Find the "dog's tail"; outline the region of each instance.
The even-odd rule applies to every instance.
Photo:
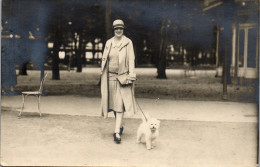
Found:
[[[143,122],[147,122],[150,118],[149,114],[147,113],[143,112],[141,113]]]

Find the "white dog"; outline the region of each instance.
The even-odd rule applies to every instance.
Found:
[[[146,120],[143,115],[142,118],[143,122],[140,125],[137,132],[137,143],[146,143],[146,148],[149,150],[155,147],[154,142],[157,137],[158,139],[159,133],[160,121],[154,118],[150,118],[148,114],[146,112],[145,114],[147,120]]]

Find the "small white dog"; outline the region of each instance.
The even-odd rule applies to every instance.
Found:
[[[159,134],[160,121],[154,118],[150,118],[148,114],[146,112],[145,114],[147,120],[146,120],[143,115],[142,118],[143,122],[140,125],[137,132],[137,143],[146,143],[146,148],[149,150],[155,147],[154,143],[156,138],[158,138]]]

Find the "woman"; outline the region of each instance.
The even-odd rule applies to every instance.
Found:
[[[136,79],[136,75],[134,71],[135,67],[135,58],[133,46],[132,42],[130,39],[123,35],[125,26],[123,20],[115,20],[113,23],[114,36],[106,42],[103,54],[101,68],[101,94],[102,98],[101,103],[102,116],[107,119],[108,112],[113,111],[115,115],[116,121],[115,130],[113,136],[114,136],[114,140],[118,145],[121,141],[121,136],[123,132],[123,128],[122,124],[123,120],[124,112],[130,112],[135,113],[136,110],[134,96],[134,84],[133,84]],[[121,76],[126,76],[126,81],[124,85],[121,84],[118,79]]]

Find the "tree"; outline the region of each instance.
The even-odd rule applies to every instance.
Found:
[[[60,47],[62,43],[62,38],[61,40],[62,33],[61,35],[61,30],[57,27],[54,37],[54,44],[53,48],[52,61],[52,79],[55,80],[60,80],[59,65],[59,53]]]
[[[162,21],[160,36],[160,45],[158,59],[157,74],[158,72],[157,78],[162,79],[167,79],[166,74],[166,55],[167,39],[167,28],[168,24],[166,22],[164,18]]]
[[[59,7],[59,9],[51,12],[58,12],[54,18],[53,22],[51,22],[54,37],[53,38],[54,42],[52,58],[52,79],[55,80],[60,80],[59,64],[60,62],[59,58],[59,54],[60,48],[62,44],[63,30],[64,30],[62,26],[62,11],[64,7],[63,1],[60,0],[56,1],[56,2]]]
[[[111,21],[111,2],[110,0],[106,0],[105,15],[105,24],[106,40],[108,40],[112,35],[111,30],[112,26]]]

